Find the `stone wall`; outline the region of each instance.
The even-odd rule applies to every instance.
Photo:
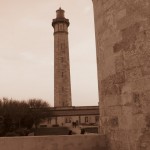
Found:
[[[74,135],[76,136],[71,135],[69,136],[58,136],[32,137],[28,137],[4,138],[0,138],[0,150],[107,150],[106,147],[105,138],[104,136],[96,135],[78,135],[80,136]]]
[[[97,53],[98,75],[99,91],[100,103],[101,133],[107,135],[110,140],[110,148],[113,150],[150,150],[150,1],[148,0],[93,0],[94,11],[95,19],[96,41]]]

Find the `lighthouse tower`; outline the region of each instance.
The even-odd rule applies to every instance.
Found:
[[[68,34],[68,32],[69,20],[65,18],[64,13],[65,11],[60,8],[56,11],[56,17],[57,18],[53,19],[52,25],[54,29],[54,107],[65,107],[72,106],[71,95],[71,89],[70,76],[70,72],[69,53]]]

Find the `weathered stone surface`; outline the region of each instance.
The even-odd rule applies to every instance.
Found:
[[[61,107],[70,106],[72,105],[71,96],[71,89],[70,76],[70,72],[69,55],[69,51],[68,36],[68,32],[69,20],[64,17],[64,10],[60,9],[55,12],[57,12],[57,16],[56,19],[53,19],[52,25],[54,28],[54,106],[57,107]]]
[[[94,12],[97,56],[98,79],[99,87],[100,107],[101,129],[101,133],[108,135],[111,150],[148,150],[150,146],[150,135],[149,133],[150,129],[149,125],[150,105],[150,0],[93,0]]]

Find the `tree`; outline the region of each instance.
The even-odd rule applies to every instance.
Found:
[[[50,107],[48,103],[44,101],[43,101],[40,99],[30,99],[28,102],[28,103],[30,110],[31,116],[32,116],[35,127],[37,129],[38,126],[41,121],[47,117],[47,109],[48,111]]]
[[[37,127],[42,119],[44,119],[49,113],[49,111],[50,107],[48,103],[40,99],[31,99],[27,101],[21,101],[5,98],[2,99],[4,100],[0,100],[0,134],[19,130],[21,131],[22,128],[26,128],[31,129],[34,124],[37,129]]]

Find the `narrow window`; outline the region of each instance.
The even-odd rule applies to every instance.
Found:
[[[63,57],[61,57],[61,61],[63,64]]]
[[[63,24],[61,24],[59,26],[61,32],[63,29]]]
[[[63,43],[61,43],[61,50],[64,54],[65,52],[65,44]]]
[[[88,122],[88,117],[85,117],[85,123]]]
[[[62,71],[62,76],[63,78],[64,74]]]

